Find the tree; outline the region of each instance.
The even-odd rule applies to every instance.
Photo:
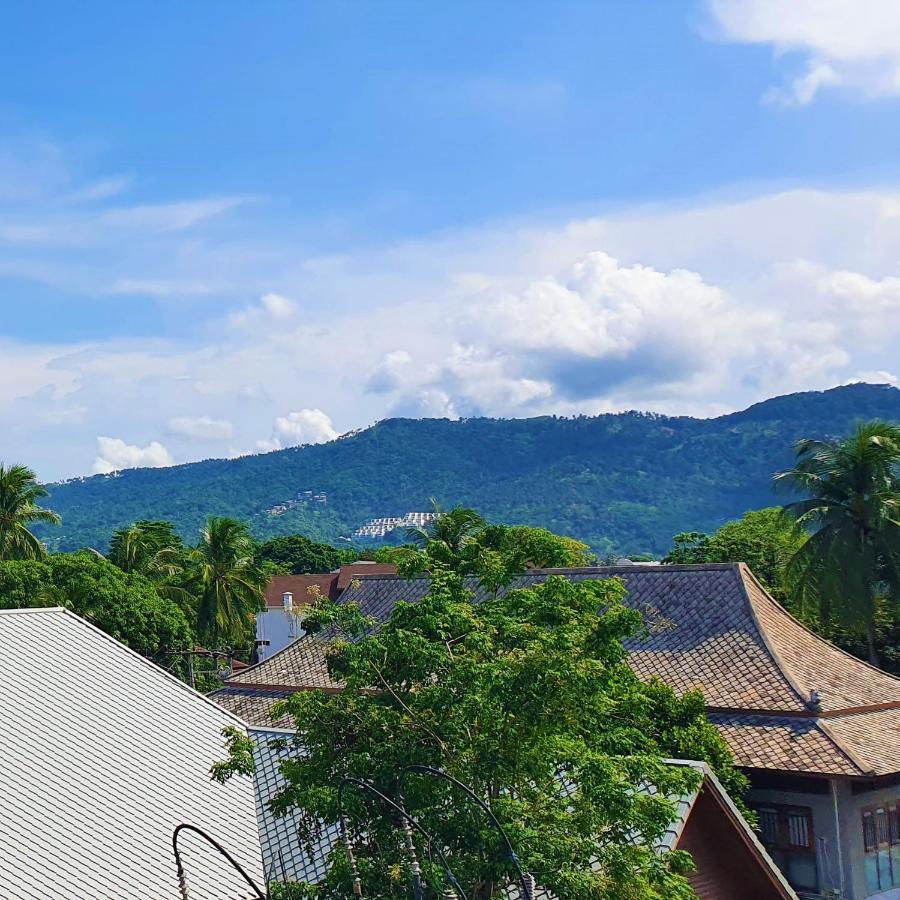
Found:
[[[202,636],[213,644],[223,641],[233,645],[241,645],[247,641],[252,630],[255,613],[262,607],[266,578],[254,561],[254,546],[246,524],[227,517],[210,517],[201,534],[200,544],[189,552],[188,575],[184,587],[197,596],[197,627]]]
[[[458,506],[446,512],[442,510],[436,501],[432,501],[435,518],[424,527],[412,527],[407,529],[407,535],[415,543],[421,546],[432,543],[443,545],[447,554],[459,556],[466,544],[473,540],[486,524],[485,520],[474,509]]]
[[[793,468],[775,476],[776,483],[804,496],[784,506],[811,535],[790,560],[789,573],[796,580],[798,600],[802,606],[813,606],[823,623],[834,617],[846,627],[865,634],[870,662],[880,664],[876,645],[879,610],[884,604],[896,611],[900,588],[900,427],[879,421],[860,424],[852,435],[842,440],[802,440],[795,447],[796,463]]]
[[[39,559],[47,554],[43,544],[29,529],[30,523],[60,524],[60,517],[50,510],[38,506],[37,501],[49,494],[45,487],[37,483],[35,473],[25,466],[0,464],[0,559]]]
[[[561,568],[585,566],[596,562],[595,557],[588,545],[573,538],[557,535],[545,529],[528,526],[513,526],[491,525],[485,527],[477,534],[476,541],[481,547],[499,552],[508,562],[510,566],[520,570],[526,568]]]
[[[740,519],[728,522],[711,535],[698,532],[684,532],[675,536],[673,548],[662,561],[666,563],[712,563],[745,562],[769,591],[782,603],[790,603],[791,596],[787,573],[788,563],[805,541],[806,536],[795,520],[778,507],[746,512]]]
[[[107,557],[114,565],[126,572],[137,572],[155,581],[177,574],[183,569],[185,554],[184,544],[170,521],[141,520],[126,528],[113,532]]]
[[[139,653],[180,671],[181,667],[172,655],[192,647],[193,636],[185,615],[177,605],[157,594],[152,583],[139,574],[127,574],[90,550],[69,554],[55,554],[42,560],[0,561],[0,608],[23,608],[37,606],[64,606]]]
[[[268,562],[276,564],[283,573],[302,574],[330,572],[353,559],[346,559],[347,551],[338,550],[330,545],[313,541],[301,534],[296,534],[271,539],[260,544],[255,551],[257,563]]]
[[[706,719],[703,698],[695,692],[680,698],[660,683],[642,684],[628,666],[623,642],[642,628],[640,613],[621,604],[625,586],[617,579],[573,583],[557,575],[538,587],[499,593],[475,604],[462,576],[431,551],[437,543],[427,545],[421,567],[432,574],[428,595],[415,605],[398,604],[389,620],[374,634],[355,608],[322,601],[307,620],[342,635],[328,654],[329,671],[346,686],[340,693],[299,692],[274,713],[291,715],[296,726],[295,753],[281,765],[286,785],[273,804],[277,812],[296,811],[300,841],[315,842],[322,822],[336,822],[343,811],[350,819],[365,897],[405,897],[409,874],[401,833],[385,810],[349,790],[340,809],[338,787],[345,776],[366,779],[396,801],[402,792],[404,806],[436,839],[471,899],[503,896],[515,873],[495,833],[441,780],[399,776],[412,764],[438,767],[471,786],[499,817],[522,861],[541,885],[560,897],[641,900],[693,897],[683,874],[688,862],[683,853],[660,855],[654,850],[675,812],[670,799],[695,786],[695,774],[662,762],[668,756],[709,760],[732,792],[745,786],[720,735]],[[341,848],[330,854],[328,874],[315,896],[323,899],[349,896],[349,871]],[[230,731],[231,759],[213,769],[217,778],[252,766],[245,734]],[[419,856],[431,897],[438,897],[444,875],[425,851]]]

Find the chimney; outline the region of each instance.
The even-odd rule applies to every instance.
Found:
[[[288,612],[292,610],[293,600],[293,594],[289,591],[285,591],[282,595],[283,606],[284,610]]]

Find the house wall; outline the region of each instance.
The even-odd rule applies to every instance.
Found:
[[[784,892],[773,883],[760,861],[750,850],[737,829],[709,789],[704,788],[693,807],[678,843],[678,849],[687,851],[692,855],[696,869],[689,877],[691,884],[700,900],[782,900]]]
[[[258,612],[256,618],[256,640],[261,641],[268,641],[269,645],[259,645],[259,661],[266,659],[285,647],[292,641],[304,634],[300,618],[296,606],[292,612],[281,608],[271,608]]]
[[[808,807],[811,811],[813,831],[816,849],[815,862],[820,893],[840,889],[840,862],[838,852],[838,839],[832,798],[829,793],[814,793],[796,790],[792,791],[754,788],[747,795],[747,803],[752,806],[771,804],[786,806]],[[786,871],[785,875],[791,880],[791,873]]]
[[[900,784],[854,794],[849,782],[844,781],[836,783],[841,820],[841,827],[848,887],[848,897],[854,900],[858,898],[876,897],[880,900],[900,900],[900,886],[881,891],[873,891],[867,886],[866,869],[866,856],[864,844],[862,821],[862,812],[864,808],[885,803],[896,805],[900,798]],[[900,848],[895,848],[895,870],[900,861]]]

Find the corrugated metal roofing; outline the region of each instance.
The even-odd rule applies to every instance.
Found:
[[[9,900],[173,900],[179,896],[171,839],[174,826],[185,821],[207,830],[235,856],[259,884],[263,884],[252,780],[238,777],[221,786],[209,778],[210,764],[224,756],[221,728],[228,724],[242,724],[215,704],[78,617],[62,609],[0,611],[0,767],[0,897]],[[226,862],[196,836],[184,834],[182,847],[192,900],[236,900],[253,895]]]

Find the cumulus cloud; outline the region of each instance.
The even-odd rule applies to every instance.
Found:
[[[822,88],[844,86],[866,97],[900,95],[900,5],[894,0],[778,0],[709,0],[709,9],[722,36],[729,40],[748,43],[770,44],[779,54],[794,51],[802,55],[805,69],[784,87],[773,88],[767,97],[786,103],[804,104],[810,102]]]
[[[123,469],[139,467],[162,467],[174,465],[174,461],[168,450],[159,442],[153,441],[143,447],[127,444],[123,439],[100,436],[97,440],[98,455],[95,460],[93,469],[96,474],[106,474]]]
[[[269,326],[273,323],[284,322],[293,317],[297,310],[296,306],[293,301],[277,293],[267,293],[261,297],[258,303],[252,304],[237,312],[230,315],[229,322],[231,327],[237,329],[264,328]]]
[[[222,419],[215,419],[209,416],[201,416],[199,417],[175,417],[169,420],[168,429],[171,433],[190,438],[215,441],[228,440],[232,437],[234,430],[233,425],[230,421]]]
[[[320,409],[305,408],[276,418],[273,433],[270,439],[257,441],[257,449],[267,451],[304,444],[316,444],[333,440],[340,435],[334,427],[331,418]]]

